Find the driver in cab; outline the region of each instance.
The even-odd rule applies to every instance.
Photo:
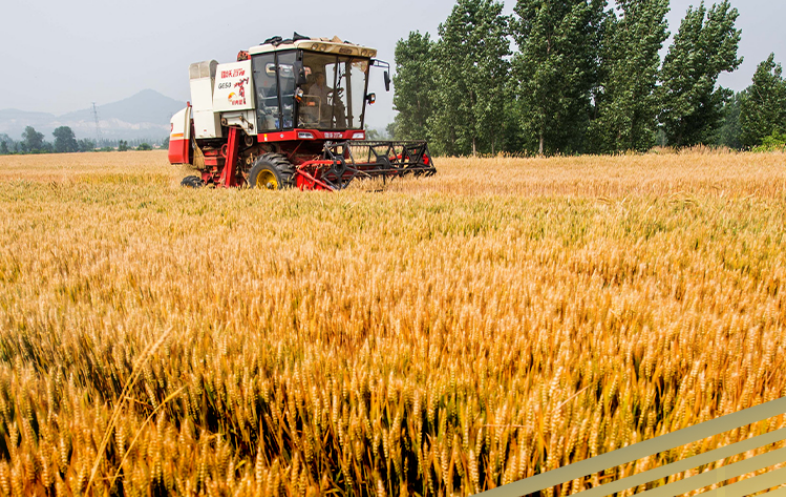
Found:
[[[343,89],[334,90],[329,88],[326,84],[326,78],[324,72],[320,72],[315,75],[315,81],[308,90],[307,96],[318,98],[320,109],[320,125],[330,127],[332,123],[333,106],[329,102],[328,98],[336,92],[339,96]],[[334,102],[336,114],[336,124],[338,128],[346,128],[343,104],[339,98],[336,98]]]

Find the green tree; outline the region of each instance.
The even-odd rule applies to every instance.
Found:
[[[392,139],[397,140],[401,139],[398,134],[397,131],[397,126],[395,122],[396,121],[389,123],[386,128],[386,131],[387,135],[391,137]]]
[[[136,150],[139,151],[147,151],[152,150],[152,146],[150,144],[143,142],[138,146]]]
[[[702,1],[697,9],[690,7],[665,58],[661,74],[661,97],[662,109],[660,120],[664,127],[669,145],[680,147],[711,142],[721,122],[723,105],[734,95],[730,90],[716,86],[719,73],[735,71],[743,61],[737,55],[741,32],[734,27],[739,15],[737,9],[731,8],[729,0],[725,0],[707,10]]]
[[[83,139],[78,141],[78,147],[80,152],[84,152],[93,151],[96,147],[96,145],[94,141],[87,139]]]
[[[16,149],[16,145],[14,141],[6,134],[0,134],[0,154],[5,155],[12,153]]]
[[[727,103],[723,106],[721,123],[714,142],[715,144],[735,149],[742,149],[740,118],[741,102],[745,95],[745,91],[735,93]]]
[[[514,77],[519,81],[517,91],[522,125],[528,139],[527,149],[537,150],[538,154],[571,153],[581,150],[589,121],[591,105],[591,91],[597,83],[598,62],[601,27],[604,17],[605,0],[518,0],[514,10],[518,17],[512,24],[512,34],[520,50],[513,58]]]
[[[23,150],[29,153],[33,153],[40,152],[44,147],[44,136],[42,133],[38,132],[31,126],[27,126],[22,135]]]
[[[416,139],[427,139],[427,120],[433,113],[434,74],[436,69],[433,61],[434,43],[430,38],[428,33],[422,35],[416,31],[410,33],[406,40],[401,39],[397,42],[395,52],[395,61],[396,73],[393,78],[394,86],[394,92],[393,104],[398,113],[395,118],[396,129],[400,131],[397,139],[405,140]]]
[[[619,16],[611,13],[604,24],[601,48],[600,82],[594,96],[596,118],[592,121],[589,132],[592,151],[602,153],[650,149],[655,143],[658,123],[657,118],[660,108],[656,93],[656,88],[661,61],[659,52],[668,36],[666,15],[669,10],[669,0],[620,0],[616,2]]]
[[[509,77],[508,83],[505,88],[506,100],[504,106],[504,113],[505,125],[500,134],[502,142],[500,149],[508,152],[519,153],[525,150],[527,143],[525,131],[521,125],[521,106],[517,100],[518,82]]]
[[[53,135],[55,137],[54,150],[57,153],[67,153],[79,151],[79,147],[74,134],[70,127],[66,126],[61,126],[54,130]]]
[[[505,124],[505,88],[509,75],[509,42],[507,38],[509,18],[502,15],[503,4],[488,0],[458,0],[447,20],[439,26],[440,39],[434,48],[435,58],[435,86],[432,115],[428,121],[429,137],[437,152],[452,155],[461,154],[494,153],[499,149],[500,133]]]
[[[739,118],[741,130],[741,141],[743,146],[750,147],[762,144],[763,139],[778,131],[786,131],[786,83],[782,76],[782,66],[774,62],[774,54],[770,54],[767,60],[760,63],[753,77],[753,81],[746,91],[741,101]]]
[[[127,141],[121,140],[118,143],[118,151],[122,152],[127,151],[129,150],[129,146]]]
[[[389,125],[385,128],[369,128],[367,124],[365,129],[366,133],[366,140],[371,141],[376,141],[389,140],[393,138],[388,135],[388,131]]]

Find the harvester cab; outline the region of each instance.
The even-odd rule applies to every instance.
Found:
[[[194,63],[189,67],[191,103],[172,117],[168,160],[173,164],[188,164],[200,174],[183,179],[183,185],[195,187],[206,185],[262,187],[272,189],[295,187],[302,189],[335,190],[345,189],[353,179],[375,177],[389,178],[409,174],[430,176],[436,172],[426,142],[367,141],[364,126],[367,106],[376,102],[376,94],[369,91],[369,76],[382,70],[385,89],[390,91],[389,63],[375,59],[377,50],[337,39],[313,39],[295,34],[292,39],[270,38],[260,45],[239,53],[237,61],[223,64],[213,61]]]

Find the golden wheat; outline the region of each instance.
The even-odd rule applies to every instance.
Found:
[[[79,495],[88,490],[92,495],[468,495],[786,395],[786,229],[786,155],[694,153],[548,159],[440,159],[437,177],[380,184],[358,184],[340,194],[178,188],[183,172],[167,165],[163,152],[0,157],[0,495]],[[550,495],[563,495],[785,425],[781,417],[559,486]]]

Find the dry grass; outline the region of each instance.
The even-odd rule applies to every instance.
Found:
[[[549,159],[441,159],[437,177],[393,182],[381,195],[363,184],[340,194],[179,189],[180,176],[160,152],[0,158],[0,402],[0,495],[78,495],[86,490],[94,464],[99,463],[89,491],[95,495],[467,495],[785,395],[786,315],[786,155],[712,154],[702,153]],[[559,495],[784,425],[782,417],[559,487]]]

